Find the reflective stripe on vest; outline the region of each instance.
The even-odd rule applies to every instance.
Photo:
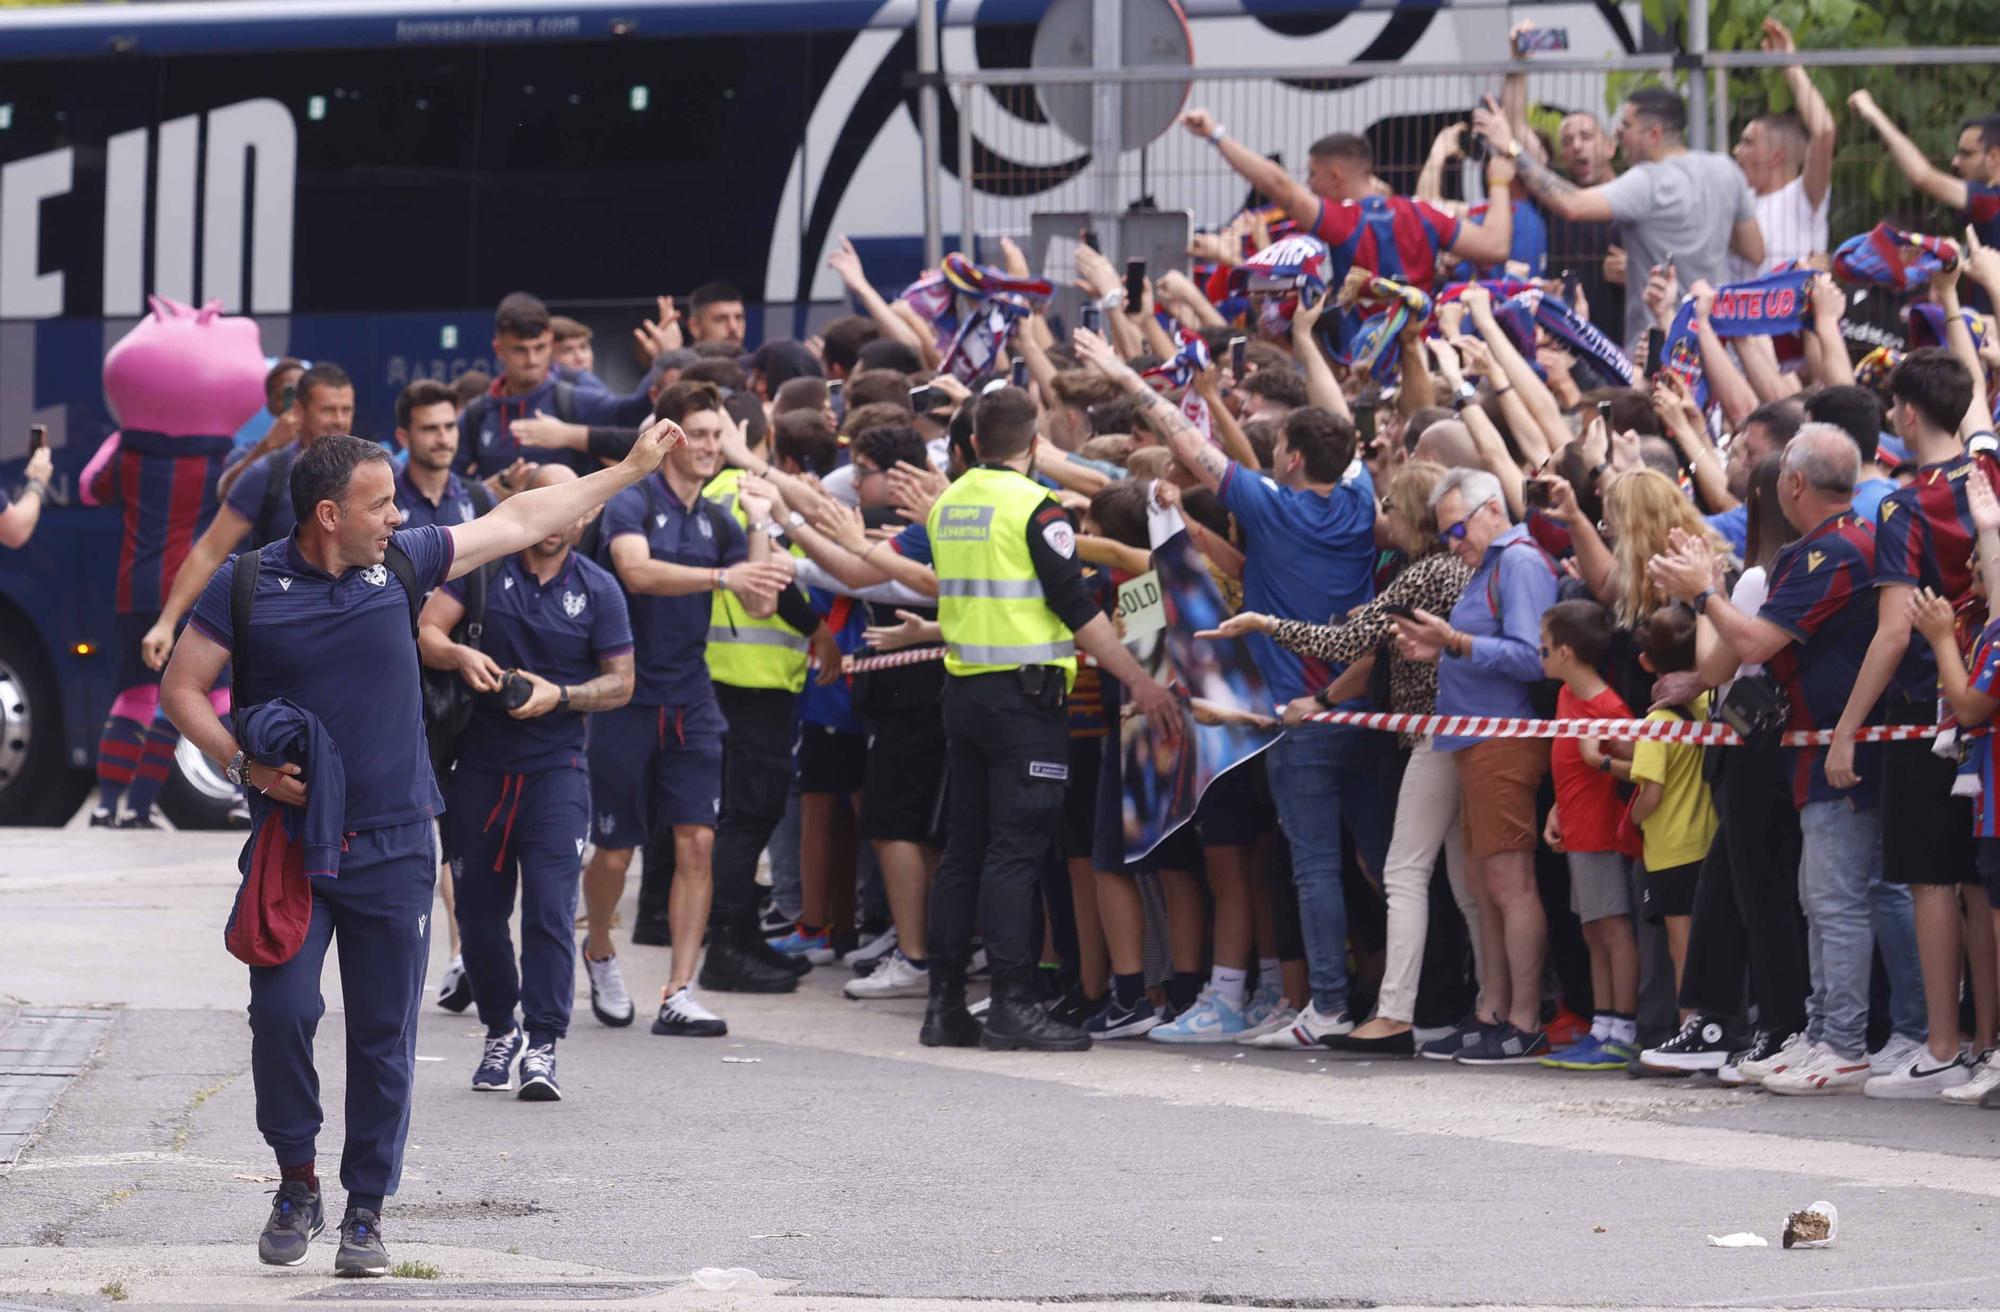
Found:
[[[802,691],[807,677],[810,640],[778,617],[752,618],[740,598],[720,588],[713,593],[706,657],[712,680],[738,688]],[[721,471],[703,490],[701,495],[721,505],[747,532],[748,518],[736,496],[742,472],[733,468]]]
[[[950,485],[934,505],[926,522],[939,584],[938,617],[945,638],[947,672],[959,676],[1001,672],[1027,665],[1062,666],[1067,683],[1073,684],[1077,662],[1073,634],[1049,608],[1028,547],[1030,524],[1050,502],[1045,488],[1011,470],[975,468]]]

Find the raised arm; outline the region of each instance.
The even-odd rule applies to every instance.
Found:
[[[911,325],[894,313],[887,302],[866,278],[859,256],[851,242],[843,235],[837,238],[838,246],[827,258],[826,263],[841,279],[848,292],[888,339],[902,343],[924,357],[926,343]]]
[[[1279,163],[1263,156],[1234,140],[1207,109],[1191,109],[1182,116],[1181,122],[1193,134],[1210,142],[1233,171],[1246,180],[1254,190],[1278,204],[1300,227],[1310,231],[1319,223],[1321,200],[1296,179]]]
[[[1968,189],[1965,182],[1936,167],[1920,148],[1915,145],[1880,108],[1865,88],[1852,93],[1848,100],[1849,108],[1871,126],[1881,138],[1896,166],[1917,189],[1955,211],[1963,211],[1968,205]]]
[[[1945,343],[1955,357],[1967,367],[1971,379],[1973,395],[1959,426],[1959,434],[1965,437],[1992,428],[1990,402],[1985,380],[1986,370],[1967,326],[1957,292],[1957,285],[1963,264],[1933,274],[1930,281],[1932,295],[1942,313]]]
[[[1520,184],[1547,210],[1572,222],[1611,222],[1613,217],[1610,203],[1600,187],[1581,188],[1519,145],[1514,133],[1504,116],[1496,111],[1481,108],[1473,111],[1474,129],[1486,138],[1497,160],[1511,156]],[[1505,246],[1495,261],[1505,260]],[[1470,256],[1461,245],[1459,252]]]
[[[1353,423],[1353,416],[1342,388],[1317,338],[1315,330],[1333,298],[1331,292],[1322,295],[1310,308],[1302,303],[1294,313],[1292,322],[1293,352],[1303,369],[1309,403],[1325,408]],[[1247,460],[1232,450],[1230,456],[1251,467],[1256,468],[1255,458]]]
[[[26,485],[19,500],[0,511],[0,545],[17,549],[29,541],[38,523],[47,493],[47,482],[52,471],[52,457],[44,446],[30,456],[25,469]]]
[[[1539,464],[1551,451],[1570,440],[1570,431],[1555,397],[1493,316],[1490,292],[1482,285],[1472,284],[1461,298],[1490,355],[1505,377],[1506,382],[1528,411],[1536,434],[1516,433],[1524,456]],[[1534,449],[1533,436],[1540,435],[1540,450]]]
[[[1704,376],[1713,395],[1722,408],[1725,419],[1733,429],[1739,427],[1758,406],[1758,397],[1725,344],[1713,328],[1711,314],[1716,293],[1705,280],[1696,280],[1689,292],[1694,301],[1693,325],[1697,336]]]
[[[1220,389],[1221,371],[1212,365],[1196,377],[1193,385],[1197,393],[1207,404],[1214,433],[1228,457],[1250,468],[1259,466],[1256,453],[1240,423],[1224,402]],[[1312,396],[1312,385],[1308,375],[1308,396]]]
[[[1151,389],[1141,377],[1114,352],[1106,340],[1085,328],[1075,331],[1075,346],[1080,357],[1142,400],[1149,424],[1162,435],[1177,460],[1209,488],[1218,488],[1231,462],[1220,450],[1201,435],[1171,401]]]
[[[1787,65],[1782,72],[1800,118],[1809,135],[1802,175],[1808,202],[1816,209],[1829,195],[1837,136],[1837,126],[1828,105],[1802,65]],[[1768,53],[1793,53],[1797,49],[1791,30],[1774,17],[1766,16],[1762,26],[1761,49]]]
[[[1856,379],[1841,328],[1842,318],[1847,305],[1845,294],[1831,275],[1821,274],[1813,279],[1808,292],[1811,309],[1810,335],[1818,347],[1818,381],[1825,385],[1852,385]]]

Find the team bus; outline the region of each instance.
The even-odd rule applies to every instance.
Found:
[[[890,286],[919,272],[923,210],[916,100],[915,0],[171,0],[165,3],[0,10],[0,481],[17,486],[32,424],[46,425],[58,462],[53,502],[26,549],[0,552],[0,823],[64,823],[88,790],[98,729],[116,689],[113,603],[118,517],[76,501],[75,476],[116,423],[101,394],[101,359],[155,293],[255,316],[268,354],[338,361],[356,378],[362,435],[389,438],[393,399],[404,382],[486,366],[492,307],[504,292],[525,287],[619,342],[652,300],[718,277],[743,289],[750,304],[750,335],[798,332],[836,309],[841,289],[822,264],[835,233],[853,237],[877,283]],[[1368,80],[1365,65],[1487,59],[1504,48],[1509,9],[1482,4],[1179,0],[1198,67],[1286,68],[1289,151],[1345,123],[1328,97]],[[959,232],[960,205],[1024,232],[1034,209],[1076,207],[1054,192],[1074,174],[1007,157],[1046,128],[1030,96],[982,91],[974,125],[1010,120],[1023,130],[972,141],[979,176],[1006,177],[1004,195],[965,196],[959,182],[960,104],[944,95],[942,200],[947,234]],[[944,72],[1026,67],[1047,0],[938,0]],[[1637,4],[1537,6],[1575,50],[1606,56],[1635,50]],[[229,794],[217,771],[186,744],[161,803],[177,825],[218,823]],[[613,383],[637,376],[615,348],[599,352]],[[1422,83],[1398,87],[1397,112],[1424,109]]]

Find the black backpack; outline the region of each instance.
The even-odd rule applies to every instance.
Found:
[[[259,509],[257,521],[252,525],[252,549],[259,548],[283,536],[269,532],[273,519],[284,498],[289,497],[289,474],[299,448],[294,444],[272,453],[270,474]]]
[[[433,669],[421,667],[424,719],[434,773],[440,782],[448,776],[458,755],[459,746],[473,713],[477,696],[458,671]],[[451,633],[454,641],[477,650],[482,650],[490,584],[497,562],[488,562],[465,576],[464,615]],[[495,503],[491,494],[478,480],[468,480],[467,489],[475,510],[475,518],[490,511]]]

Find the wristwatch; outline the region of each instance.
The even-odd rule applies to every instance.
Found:
[[[790,510],[785,520],[792,528],[797,529],[805,527],[807,523],[806,517],[799,510]]]
[[[570,703],[570,688],[567,686],[559,686],[559,691],[558,710],[568,710]]]
[[[1335,705],[1326,688],[1322,688],[1313,693],[1313,699],[1322,709],[1330,711],[1334,709]]]
[[[1708,604],[1717,594],[1716,588],[1708,587],[1700,591],[1693,600],[1692,607],[1697,615],[1704,615]]]
[[[246,753],[239,750],[225,767],[225,776],[234,785],[240,788],[248,787],[247,771],[249,762]]]
[[[1600,757],[1598,768],[1599,772],[1608,775],[1612,773],[1613,763],[1613,759],[1608,753]]]
[[[774,521],[767,521],[756,527],[774,543],[782,541],[785,535],[783,529]]]
[[[1522,152],[1522,144],[1518,141],[1510,141],[1508,146],[1503,153],[1509,160],[1517,160]]]

